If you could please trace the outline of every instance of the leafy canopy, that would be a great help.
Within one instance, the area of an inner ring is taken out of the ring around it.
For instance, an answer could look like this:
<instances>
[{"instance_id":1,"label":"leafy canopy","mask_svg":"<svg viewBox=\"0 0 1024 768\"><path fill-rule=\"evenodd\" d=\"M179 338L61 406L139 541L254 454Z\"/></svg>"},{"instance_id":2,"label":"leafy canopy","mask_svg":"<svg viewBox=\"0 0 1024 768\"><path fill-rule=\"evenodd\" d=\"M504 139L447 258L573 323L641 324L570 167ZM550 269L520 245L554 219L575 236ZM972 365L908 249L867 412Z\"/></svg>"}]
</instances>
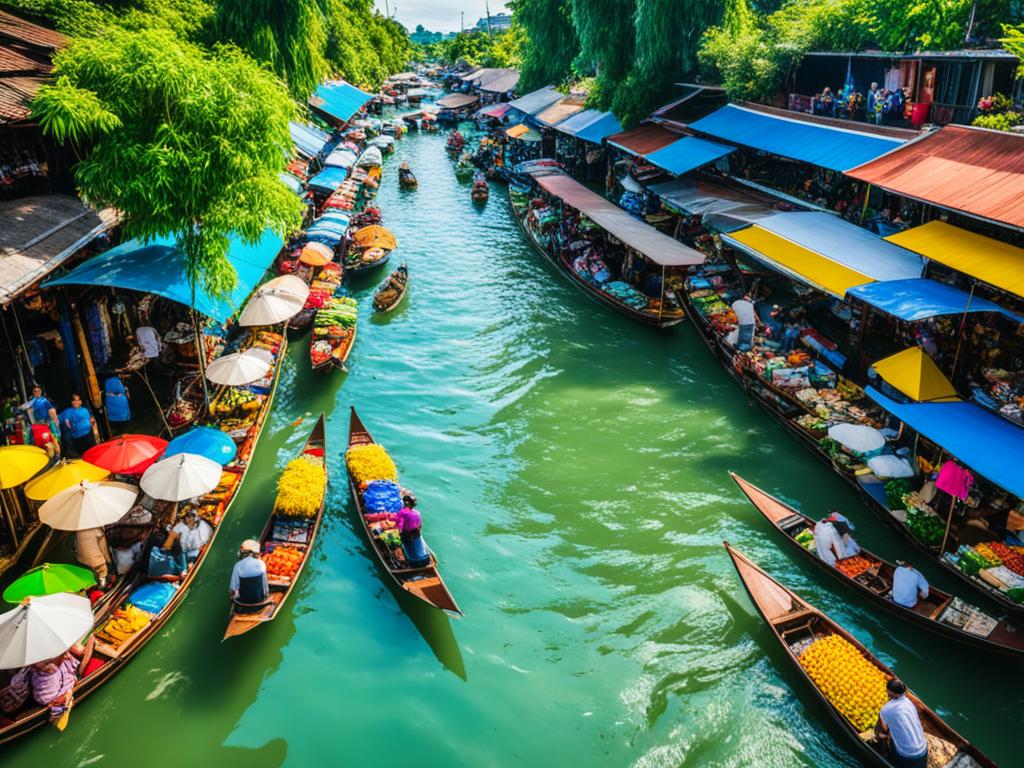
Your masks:
<instances>
[{"instance_id":1,"label":"leafy canopy","mask_svg":"<svg viewBox=\"0 0 1024 768\"><path fill-rule=\"evenodd\" d=\"M217 45L210 54L163 28L136 32L115 29L101 37L78 39L55 58L55 83L42 87L32 105L33 115L54 139L89 146L89 152L74 170L82 195L95 204L115 207L124 213L126 234L131 237L176 236L186 257L188 279L213 295L225 296L238 279L227 257L230 233L236 232L246 241L255 243L269 226L282 235L300 226L302 207L300 201L277 179L291 145L288 124L294 108L283 85L270 73L233 47Z\"/></svg>"}]
</instances>

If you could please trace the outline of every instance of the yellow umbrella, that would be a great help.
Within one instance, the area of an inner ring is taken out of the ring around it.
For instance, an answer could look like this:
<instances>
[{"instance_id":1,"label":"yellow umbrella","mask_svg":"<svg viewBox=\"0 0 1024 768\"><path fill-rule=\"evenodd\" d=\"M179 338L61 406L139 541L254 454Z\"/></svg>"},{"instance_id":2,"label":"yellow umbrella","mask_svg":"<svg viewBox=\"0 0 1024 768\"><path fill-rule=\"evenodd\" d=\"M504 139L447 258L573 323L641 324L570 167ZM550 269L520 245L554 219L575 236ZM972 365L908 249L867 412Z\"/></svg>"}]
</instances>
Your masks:
<instances>
[{"instance_id":1,"label":"yellow umbrella","mask_svg":"<svg viewBox=\"0 0 1024 768\"><path fill-rule=\"evenodd\" d=\"M890 356L874 364L874 369L884 380L904 394L919 402L951 402L959 399L956 390L930 357L917 347L912 347Z\"/></svg>"},{"instance_id":2,"label":"yellow umbrella","mask_svg":"<svg viewBox=\"0 0 1024 768\"><path fill-rule=\"evenodd\" d=\"M394 236L386 229L378 225L370 225L356 231L352 237L353 242L360 246L365 248L378 247L387 250L394 250L397 246L397 242Z\"/></svg>"},{"instance_id":3,"label":"yellow umbrella","mask_svg":"<svg viewBox=\"0 0 1024 768\"><path fill-rule=\"evenodd\" d=\"M324 244L317 242L310 242L305 245L302 250L299 259L301 263L311 266L322 266L328 264L333 260L334 254L333 250Z\"/></svg>"},{"instance_id":4,"label":"yellow umbrella","mask_svg":"<svg viewBox=\"0 0 1024 768\"><path fill-rule=\"evenodd\" d=\"M43 449L35 446L18 445L0 447L0 488L6 489L15 487L28 480L47 465L50 458L48 453Z\"/></svg>"},{"instance_id":5,"label":"yellow umbrella","mask_svg":"<svg viewBox=\"0 0 1024 768\"><path fill-rule=\"evenodd\" d=\"M82 481L99 481L104 479L111 473L107 470L96 466L80 459L64 460L25 485L25 493L28 498L37 501L45 501L60 492L78 484Z\"/></svg>"}]
</instances>

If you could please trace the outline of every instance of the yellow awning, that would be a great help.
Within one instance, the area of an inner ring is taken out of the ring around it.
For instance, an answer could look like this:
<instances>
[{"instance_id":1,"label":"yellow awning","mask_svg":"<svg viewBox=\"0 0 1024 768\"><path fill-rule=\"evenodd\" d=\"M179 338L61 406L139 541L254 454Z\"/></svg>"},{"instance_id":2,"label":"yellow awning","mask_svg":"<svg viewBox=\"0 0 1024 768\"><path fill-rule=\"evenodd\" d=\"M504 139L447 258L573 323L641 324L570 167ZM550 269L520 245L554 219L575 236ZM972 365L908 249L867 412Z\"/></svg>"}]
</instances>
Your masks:
<instances>
[{"instance_id":1,"label":"yellow awning","mask_svg":"<svg viewBox=\"0 0 1024 768\"><path fill-rule=\"evenodd\" d=\"M929 356L917 347L912 347L886 358L874 364L874 369L885 381L909 397L919 402L950 402L960 400L954 387Z\"/></svg>"},{"instance_id":2,"label":"yellow awning","mask_svg":"<svg viewBox=\"0 0 1024 768\"><path fill-rule=\"evenodd\" d=\"M517 138L526 133L530 129L524 124L521 123L505 130L505 134L512 138Z\"/></svg>"},{"instance_id":3,"label":"yellow awning","mask_svg":"<svg viewBox=\"0 0 1024 768\"><path fill-rule=\"evenodd\" d=\"M932 221L923 225L885 237L890 242L902 246L923 256L1013 294L1024 297L1024 249L938 221Z\"/></svg>"},{"instance_id":4,"label":"yellow awning","mask_svg":"<svg viewBox=\"0 0 1024 768\"><path fill-rule=\"evenodd\" d=\"M852 287L874 282L869 276L825 257L756 225L732 233L722 238L727 242L737 244L743 249L774 264L801 281L840 298Z\"/></svg>"}]
</instances>

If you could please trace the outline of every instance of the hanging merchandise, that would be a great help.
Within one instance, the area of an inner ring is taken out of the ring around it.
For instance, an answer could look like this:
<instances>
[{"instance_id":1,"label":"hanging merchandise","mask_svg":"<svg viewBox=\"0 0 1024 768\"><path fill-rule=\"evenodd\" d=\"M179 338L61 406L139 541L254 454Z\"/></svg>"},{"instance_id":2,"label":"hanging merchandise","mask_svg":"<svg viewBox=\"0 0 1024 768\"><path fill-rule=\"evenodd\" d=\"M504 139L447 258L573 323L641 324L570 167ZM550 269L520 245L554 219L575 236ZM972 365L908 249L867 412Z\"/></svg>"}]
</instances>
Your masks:
<instances>
[{"instance_id":1,"label":"hanging merchandise","mask_svg":"<svg viewBox=\"0 0 1024 768\"><path fill-rule=\"evenodd\" d=\"M969 495L974 483L974 477L971 472L952 461L946 461L942 466L936 479L935 484L938 489L946 492L958 499L965 500Z\"/></svg>"}]
</instances>

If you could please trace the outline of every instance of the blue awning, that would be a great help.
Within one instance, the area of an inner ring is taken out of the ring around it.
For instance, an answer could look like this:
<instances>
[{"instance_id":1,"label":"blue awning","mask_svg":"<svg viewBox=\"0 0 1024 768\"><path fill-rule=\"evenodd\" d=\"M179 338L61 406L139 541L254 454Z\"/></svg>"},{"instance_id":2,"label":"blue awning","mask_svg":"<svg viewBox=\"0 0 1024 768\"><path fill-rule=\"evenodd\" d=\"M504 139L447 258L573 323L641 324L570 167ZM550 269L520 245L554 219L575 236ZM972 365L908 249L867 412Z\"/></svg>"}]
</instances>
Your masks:
<instances>
[{"instance_id":1,"label":"blue awning","mask_svg":"<svg viewBox=\"0 0 1024 768\"><path fill-rule=\"evenodd\" d=\"M842 172L871 161L903 145L903 140L825 124L795 117L785 117L734 104L729 104L689 125L692 130L720 139L739 144L783 157L801 161Z\"/></svg>"},{"instance_id":2,"label":"blue awning","mask_svg":"<svg viewBox=\"0 0 1024 768\"><path fill-rule=\"evenodd\" d=\"M184 305L192 306L192 292L186 277L184 255L179 251L173 238L157 238L147 244L132 239L86 261L66 275L43 284L44 288L65 285L87 285L117 288L155 294ZM195 287L195 310L221 323L231 318L256 286L282 247L282 239L268 229L256 244L245 243L239 236L233 236L227 257L237 272L237 284L226 301L207 295L200 284Z\"/></svg>"},{"instance_id":3,"label":"blue awning","mask_svg":"<svg viewBox=\"0 0 1024 768\"><path fill-rule=\"evenodd\" d=\"M282 172L278 174L279 179L295 194L301 196L305 193L301 180L289 173Z\"/></svg>"},{"instance_id":4,"label":"blue awning","mask_svg":"<svg viewBox=\"0 0 1024 768\"><path fill-rule=\"evenodd\" d=\"M599 119L578 130L576 137L581 140L597 144L599 144L607 137L622 131L622 127L618 119L612 113L607 112Z\"/></svg>"},{"instance_id":5,"label":"blue awning","mask_svg":"<svg viewBox=\"0 0 1024 768\"><path fill-rule=\"evenodd\" d=\"M683 175L687 172L711 163L733 152L737 148L690 136L686 136L651 154L646 157L648 162L677 176Z\"/></svg>"},{"instance_id":6,"label":"blue awning","mask_svg":"<svg viewBox=\"0 0 1024 768\"><path fill-rule=\"evenodd\" d=\"M342 123L347 122L373 97L343 80L327 82L319 86L309 100L310 106Z\"/></svg>"},{"instance_id":7,"label":"blue awning","mask_svg":"<svg viewBox=\"0 0 1024 768\"><path fill-rule=\"evenodd\" d=\"M936 316L961 314L967 311L1000 313L1018 323L1024 323L1024 318L992 302L978 296L973 296L955 287L928 278L914 278L879 282L858 286L849 290L848 294L906 322L912 322Z\"/></svg>"},{"instance_id":8,"label":"blue awning","mask_svg":"<svg viewBox=\"0 0 1024 768\"><path fill-rule=\"evenodd\" d=\"M873 400L908 426L941 447L953 457L987 479L1020 498L1024 498L1024 474L1020 470L1020 457L1024 455L1024 429L977 405L967 402L925 403L898 403L872 387L867 387L865 391Z\"/></svg>"},{"instance_id":9,"label":"blue awning","mask_svg":"<svg viewBox=\"0 0 1024 768\"><path fill-rule=\"evenodd\" d=\"M556 126L556 130L560 132L575 136L579 130L585 127L606 114L598 110L586 109L563 121Z\"/></svg>"},{"instance_id":10,"label":"blue awning","mask_svg":"<svg viewBox=\"0 0 1024 768\"><path fill-rule=\"evenodd\" d=\"M313 126L302 124L292 121L289 125L292 140L297 149L303 154L310 158L317 156L330 138L328 134Z\"/></svg>"},{"instance_id":11,"label":"blue awning","mask_svg":"<svg viewBox=\"0 0 1024 768\"><path fill-rule=\"evenodd\" d=\"M308 180L307 185L331 193L338 189L348 177L349 173L348 169L337 167L328 167Z\"/></svg>"}]
</instances>

